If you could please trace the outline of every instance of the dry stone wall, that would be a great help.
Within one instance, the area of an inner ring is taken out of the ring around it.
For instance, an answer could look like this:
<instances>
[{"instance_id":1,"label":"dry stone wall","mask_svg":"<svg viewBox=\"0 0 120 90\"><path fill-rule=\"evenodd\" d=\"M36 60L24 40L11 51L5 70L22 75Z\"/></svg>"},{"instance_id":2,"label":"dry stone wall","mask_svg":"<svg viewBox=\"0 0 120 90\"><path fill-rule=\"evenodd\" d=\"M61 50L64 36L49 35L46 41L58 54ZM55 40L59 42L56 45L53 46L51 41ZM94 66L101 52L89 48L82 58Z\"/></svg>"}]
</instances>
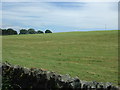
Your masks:
<instances>
[{"instance_id":1,"label":"dry stone wall","mask_svg":"<svg viewBox=\"0 0 120 90\"><path fill-rule=\"evenodd\" d=\"M68 75L61 75L54 72L47 71L40 69L35 68L31 68L31 69L19 66L15 66L8 63L2 63L1 67L0 68L1 70L2 68L2 90L22 90L26 88L28 90L32 90L36 89L41 90L120 90L120 88L116 86L114 86L110 83L105 83L92 81L90 82L80 80L78 77L72 78Z\"/></svg>"}]
</instances>

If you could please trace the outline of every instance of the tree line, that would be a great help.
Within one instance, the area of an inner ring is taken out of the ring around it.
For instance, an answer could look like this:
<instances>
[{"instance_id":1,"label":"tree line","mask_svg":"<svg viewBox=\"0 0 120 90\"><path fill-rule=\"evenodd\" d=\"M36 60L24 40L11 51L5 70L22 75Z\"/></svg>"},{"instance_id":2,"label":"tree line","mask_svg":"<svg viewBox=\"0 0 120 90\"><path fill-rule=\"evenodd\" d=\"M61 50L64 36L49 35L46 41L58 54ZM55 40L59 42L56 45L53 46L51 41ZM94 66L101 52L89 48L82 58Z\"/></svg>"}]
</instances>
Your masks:
<instances>
[{"instance_id":1,"label":"tree line","mask_svg":"<svg viewBox=\"0 0 120 90\"><path fill-rule=\"evenodd\" d=\"M0 35L11 35L24 34L39 34L48 33L52 33L52 31L51 30L47 30L44 32L41 30L36 31L35 29L31 28L27 30L28 29L21 29L19 33L15 30L11 28L5 29L1 29L0 27Z\"/></svg>"}]
</instances>

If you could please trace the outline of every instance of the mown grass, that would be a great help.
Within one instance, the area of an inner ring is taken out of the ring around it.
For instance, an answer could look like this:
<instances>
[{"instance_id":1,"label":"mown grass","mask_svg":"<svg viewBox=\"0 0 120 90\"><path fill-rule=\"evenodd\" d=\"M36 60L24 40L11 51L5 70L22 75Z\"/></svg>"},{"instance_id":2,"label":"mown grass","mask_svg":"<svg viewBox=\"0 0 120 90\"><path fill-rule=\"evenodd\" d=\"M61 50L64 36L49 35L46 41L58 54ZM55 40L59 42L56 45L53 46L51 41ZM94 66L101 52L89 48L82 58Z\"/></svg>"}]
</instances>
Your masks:
<instances>
[{"instance_id":1,"label":"mown grass","mask_svg":"<svg viewBox=\"0 0 120 90\"><path fill-rule=\"evenodd\" d=\"M112 31L99 31L79 32L71 32L59 33L45 34L25 35L19 35L3 36L3 51L2 49L3 57L3 61L7 61L13 64L15 64L27 67L31 67L42 68L47 70L54 71L61 74L69 74L73 77L77 76L82 80L104 82L111 82L117 84L118 82L118 33L117 29Z\"/></svg>"}]
</instances>

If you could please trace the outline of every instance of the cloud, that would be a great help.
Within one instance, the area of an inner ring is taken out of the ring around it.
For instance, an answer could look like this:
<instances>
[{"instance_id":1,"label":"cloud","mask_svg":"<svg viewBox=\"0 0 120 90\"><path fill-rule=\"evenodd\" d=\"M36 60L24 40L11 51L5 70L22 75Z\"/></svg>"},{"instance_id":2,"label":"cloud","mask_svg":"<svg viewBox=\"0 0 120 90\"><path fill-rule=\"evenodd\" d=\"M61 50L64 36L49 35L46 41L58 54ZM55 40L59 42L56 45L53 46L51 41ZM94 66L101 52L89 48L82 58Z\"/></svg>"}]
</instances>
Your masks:
<instances>
[{"instance_id":1,"label":"cloud","mask_svg":"<svg viewBox=\"0 0 120 90\"><path fill-rule=\"evenodd\" d=\"M63 3L65 2L44 3L38 2L40 3L27 3L29 2L23 3L15 3L4 2L3 5L3 28L8 27L17 27L17 29L20 28L27 28L32 27L37 29L42 28L40 29L50 28L55 30L55 32L66 31L74 30L99 29L103 29L105 28L105 24L107 25L107 29L117 29L117 20L118 20L116 7L117 3L113 2L110 3L106 2L107 3L103 2L88 2L80 3L76 2L67 3L69 2Z\"/></svg>"},{"instance_id":2,"label":"cloud","mask_svg":"<svg viewBox=\"0 0 120 90\"><path fill-rule=\"evenodd\" d=\"M2 0L2 2L119 2L119 0Z\"/></svg>"},{"instance_id":3,"label":"cloud","mask_svg":"<svg viewBox=\"0 0 120 90\"><path fill-rule=\"evenodd\" d=\"M0 3L0 27L2 27L2 3Z\"/></svg>"}]
</instances>

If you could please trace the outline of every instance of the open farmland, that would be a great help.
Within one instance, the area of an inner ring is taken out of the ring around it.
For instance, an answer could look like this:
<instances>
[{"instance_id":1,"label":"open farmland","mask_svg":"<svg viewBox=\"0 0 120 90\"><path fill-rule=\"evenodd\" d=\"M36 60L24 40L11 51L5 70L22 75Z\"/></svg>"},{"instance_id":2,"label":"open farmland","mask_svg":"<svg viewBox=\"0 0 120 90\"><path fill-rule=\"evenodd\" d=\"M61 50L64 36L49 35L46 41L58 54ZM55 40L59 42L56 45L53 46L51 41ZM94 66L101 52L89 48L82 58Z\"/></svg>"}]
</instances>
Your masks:
<instances>
[{"instance_id":1,"label":"open farmland","mask_svg":"<svg viewBox=\"0 0 120 90\"><path fill-rule=\"evenodd\" d=\"M13 64L28 67L44 68L45 70L54 71L61 74L69 74L73 77L77 76L82 80L92 81L94 80L100 82L111 82L117 84L118 82L118 33L117 29L112 31L99 31L79 32L67 32L61 33L43 34L23 35L17 35L3 36L2 39L2 46L3 44L2 51L2 55L3 61L7 61Z\"/></svg>"}]
</instances>

